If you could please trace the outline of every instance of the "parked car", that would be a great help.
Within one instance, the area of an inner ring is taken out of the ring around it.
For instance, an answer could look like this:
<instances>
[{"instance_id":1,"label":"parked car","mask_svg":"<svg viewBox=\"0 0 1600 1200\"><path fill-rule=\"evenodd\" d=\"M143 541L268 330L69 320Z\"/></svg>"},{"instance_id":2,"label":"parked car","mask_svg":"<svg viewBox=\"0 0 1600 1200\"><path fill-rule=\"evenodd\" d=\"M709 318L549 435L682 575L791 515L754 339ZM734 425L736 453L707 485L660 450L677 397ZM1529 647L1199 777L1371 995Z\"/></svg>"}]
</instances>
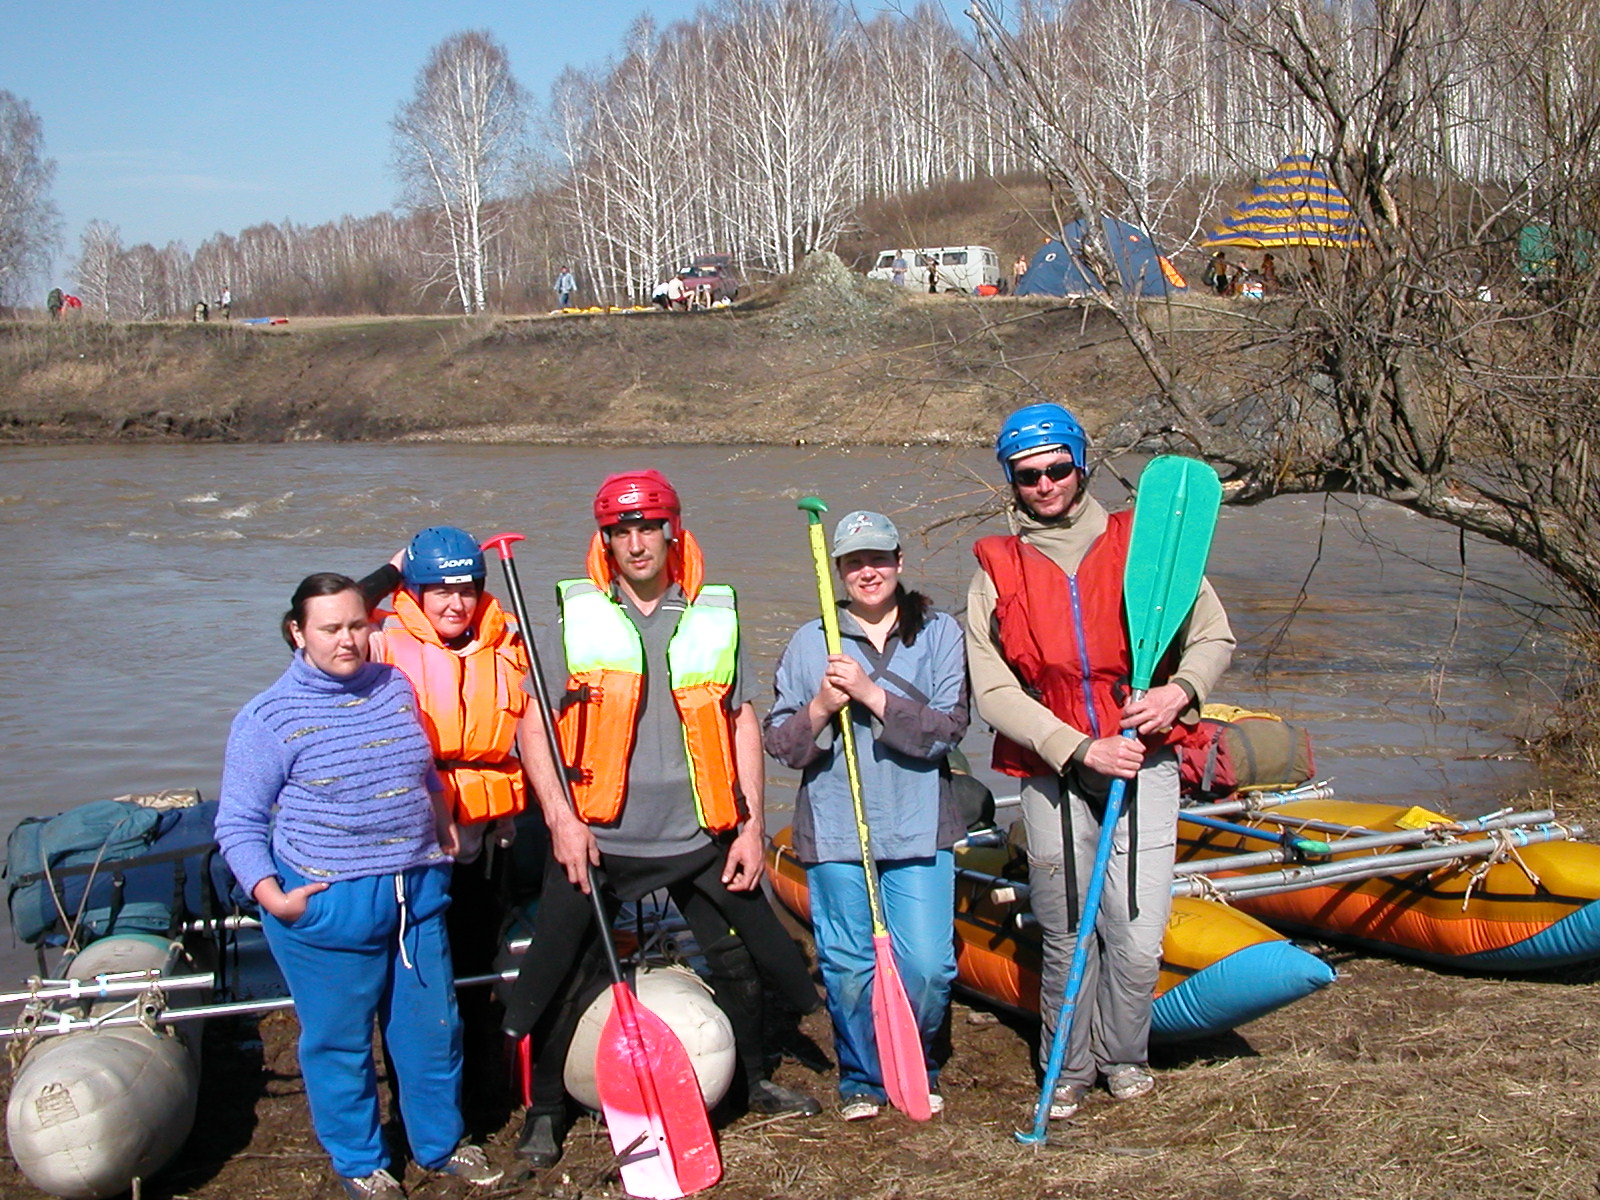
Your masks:
<instances>
[{"instance_id":1,"label":"parked car","mask_svg":"<svg viewBox=\"0 0 1600 1200\"><path fill-rule=\"evenodd\" d=\"M691 264L677 273L686 293L698 289L710 289L712 302L725 299L731 301L737 298L740 288L740 282L732 267L731 254L708 254L694 259Z\"/></svg>"}]
</instances>

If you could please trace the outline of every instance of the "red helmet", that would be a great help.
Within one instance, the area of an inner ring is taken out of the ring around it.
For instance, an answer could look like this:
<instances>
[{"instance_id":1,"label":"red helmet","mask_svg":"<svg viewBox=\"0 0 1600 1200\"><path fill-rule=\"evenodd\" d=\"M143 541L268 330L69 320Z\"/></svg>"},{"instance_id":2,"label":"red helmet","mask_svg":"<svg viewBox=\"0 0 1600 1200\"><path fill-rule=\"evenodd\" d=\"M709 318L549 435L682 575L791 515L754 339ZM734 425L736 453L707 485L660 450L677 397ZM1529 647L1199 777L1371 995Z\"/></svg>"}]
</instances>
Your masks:
<instances>
[{"instance_id":1,"label":"red helmet","mask_svg":"<svg viewBox=\"0 0 1600 1200\"><path fill-rule=\"evenodd\" d=\"M676 526L680 518L681 508L677 493L664 475L654 469L614 474L606 478L595 495L593 510L599 528L603 530L626 519L665 520Z\"/></svg>"}]
</instances>

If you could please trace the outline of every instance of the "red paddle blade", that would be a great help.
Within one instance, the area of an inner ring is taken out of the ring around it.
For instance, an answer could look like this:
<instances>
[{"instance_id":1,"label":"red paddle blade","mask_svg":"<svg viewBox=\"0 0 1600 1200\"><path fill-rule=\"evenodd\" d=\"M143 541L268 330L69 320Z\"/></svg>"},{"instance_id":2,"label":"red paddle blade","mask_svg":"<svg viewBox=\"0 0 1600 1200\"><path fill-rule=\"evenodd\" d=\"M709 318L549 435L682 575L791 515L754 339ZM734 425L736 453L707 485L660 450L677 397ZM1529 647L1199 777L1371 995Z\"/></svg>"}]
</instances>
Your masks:
<instances>
[{"instance_id":1,"label":"red paddle blade","mask_svg":"<svg viewBox=\"0 0 1600 1200\"><path fill-rule=\"evenodd\" d=\"M655 1013L639 1004L625 983L612 986L613 1007L600 1036L595 1063L596 1083L612 1146L619 1157L623 1188L628 1195L648 1200L671 1200L703 1190L720 1180L722 1167L702 1095L689 1057L675 1034Z\"/></svg>"},{"instance_id":2,"label":"red paddle blade","mask_svg":"<svg viewBox=\"0 0 1600 1200\"><path fill-rule=\"evenodd\" d=\"M894 960L889 933L874 935L875 972L871 1005L878 1053L884 1086L891 1103L913 1120L930 1120L932 1113L921 1035Z\"/></svg>"}]
</instances>

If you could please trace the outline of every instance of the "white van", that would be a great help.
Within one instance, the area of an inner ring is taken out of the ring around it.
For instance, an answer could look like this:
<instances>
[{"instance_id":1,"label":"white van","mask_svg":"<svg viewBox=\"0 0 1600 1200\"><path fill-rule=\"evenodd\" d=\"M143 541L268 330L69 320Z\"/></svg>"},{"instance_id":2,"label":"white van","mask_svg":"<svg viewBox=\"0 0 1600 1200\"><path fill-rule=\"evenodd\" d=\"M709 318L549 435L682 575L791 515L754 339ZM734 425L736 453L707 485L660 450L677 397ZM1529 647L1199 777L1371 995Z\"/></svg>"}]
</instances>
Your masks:
<instances>
[{"instance_id":1,"label":"white van","mask_svg":"<svg viewBox=\"0 0 1600 1200\"><path fill-rule=\"evenodd\" d=\"M926 292L928 284L928 265L930 258L937 264L937 290L973 293L983 284L998 286L1001 280L999 255L987 246L955 246L951 247L905 248L884 250L877 257L875 264L866 274L869 279L895 282L894 265L898 258L907 264L904 280L906 287Z\"/></svg>"}]
</instances>

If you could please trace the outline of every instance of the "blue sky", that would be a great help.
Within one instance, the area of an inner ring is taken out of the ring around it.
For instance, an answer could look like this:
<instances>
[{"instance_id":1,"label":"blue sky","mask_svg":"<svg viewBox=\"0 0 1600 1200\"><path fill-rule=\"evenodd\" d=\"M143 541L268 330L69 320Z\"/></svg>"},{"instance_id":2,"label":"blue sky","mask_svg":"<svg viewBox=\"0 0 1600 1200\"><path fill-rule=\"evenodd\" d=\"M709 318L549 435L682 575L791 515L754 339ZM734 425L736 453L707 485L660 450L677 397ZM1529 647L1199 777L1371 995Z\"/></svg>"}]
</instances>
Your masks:
<instances>
[{"instance_id":1,"label":"blue sky","mask_svg":"<svg viewBox=\"0 0 1600 1200\"><path fill-rule=\"evenodd\" d=\"M232 233L264 221L312 224L392 207L398 188L389 168L389 123L432 47L461 29L488 28L506 47L514 74L541 104L564 67L598 65L616 52L630 23L647 11L663 26L692 15L698 0L523 0L477 5L431 0L267 0L254 4L145 0L6 1L0 8L0 86L30 103L43 122L47 154L58 162L54 199L64 220L55 273L62 276L85 224L99 218L120 227L124 244L183 242L192 250L216 231Z\"/></svg>"}]
</instances>

